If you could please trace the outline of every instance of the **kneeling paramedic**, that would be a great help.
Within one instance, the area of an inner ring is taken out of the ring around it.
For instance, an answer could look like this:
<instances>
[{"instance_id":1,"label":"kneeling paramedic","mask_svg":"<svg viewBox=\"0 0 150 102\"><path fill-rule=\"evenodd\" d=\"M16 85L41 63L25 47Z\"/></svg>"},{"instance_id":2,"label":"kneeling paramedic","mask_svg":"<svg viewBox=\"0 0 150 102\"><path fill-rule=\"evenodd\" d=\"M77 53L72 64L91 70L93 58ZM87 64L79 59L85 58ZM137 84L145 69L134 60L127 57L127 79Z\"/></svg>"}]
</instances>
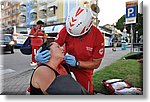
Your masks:
<instances>
[{"instance_id":1,"label":"kneeling paramedic","mask_svg":"<svg viewBox=\"0 0 150 102\"><path fill-rule=\"evenodd\" d=\"M82 7L79 6L71 10L71 11L67 18L66 22L66 26L64 26L57 36L58 37L54 40L61 46L65 46L65 50L67 54L65 55L64 59L66 63L70 65L70 69L74 74L76 78L77 81L87 90L92 94L93 94L93 90L92 77L94 69L98 68L101 63L102 59L104 55L104 38L102 34L99 29L92 24L92 15L90 10L86 8ZM35 57L36 61L39 62L44 63L48 61L50 57L49 54L51 52L46 51L45 52L37 53L37 55Z\"/></svg>"}]
</instances>

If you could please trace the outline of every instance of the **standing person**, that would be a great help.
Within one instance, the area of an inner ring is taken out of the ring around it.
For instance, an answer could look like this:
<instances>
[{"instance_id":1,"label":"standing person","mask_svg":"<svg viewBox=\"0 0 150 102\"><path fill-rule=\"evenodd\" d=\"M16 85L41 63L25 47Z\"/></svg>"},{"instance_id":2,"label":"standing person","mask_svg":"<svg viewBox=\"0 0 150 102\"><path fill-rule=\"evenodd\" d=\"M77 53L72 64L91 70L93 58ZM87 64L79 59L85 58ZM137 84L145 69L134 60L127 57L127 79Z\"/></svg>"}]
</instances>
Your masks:
<instances>
[{"instance_id":1,"label":"standing person","mask_svg":"<svg viewBox=\"0 0 150 102\"><path fill-rule=\"evenodd\" d=\"M116 34L112 40L113 46L112 50L115 51L116 51L116 50L118 39Z\"/></svg>"},{"instance_id":2,"label":"standing person","mask_svg":"<svg viewBox=\"0 0 150 102\"><path fill-rule=\"evenodd\" d=\"M43 23L40 19L38 22L37 20L37 25L31 29L30 36L31 34L31 39L32 53L32 62L29 64L32 66L36 66L37 64L35 58L36 53L39 48L43 43L43 38L38 36L44 36L44 34L42 30L41 31L41 27L44 25L44 21Z\"/></svg>"},{"instance_id":3,"label":"standing person","mask_svg":"<svg viewBox=\"0 0 150 102\"><path fill-rule=\"evenodd\" d=\"M93 94L93 88L92 77L94 69L98 68L101 63L102 59L104 55L104 37L98 28L93 25L92 22L92 17L91 12L89 9L82 7L77 7L73 9L68 16L66 21L66 25L59 33L56 39L54 40L61 46L63 46L65 43L65 50L67 54L66 54L64 59L66 63L70 65L70 68L72 72L73 72L75 76L77 81L87 90L92 94ZM48 60L48 57L47 59L45 58L46 54L39 53L35 56L37 61L42 63Z\"/></svg>"}]
</instances>

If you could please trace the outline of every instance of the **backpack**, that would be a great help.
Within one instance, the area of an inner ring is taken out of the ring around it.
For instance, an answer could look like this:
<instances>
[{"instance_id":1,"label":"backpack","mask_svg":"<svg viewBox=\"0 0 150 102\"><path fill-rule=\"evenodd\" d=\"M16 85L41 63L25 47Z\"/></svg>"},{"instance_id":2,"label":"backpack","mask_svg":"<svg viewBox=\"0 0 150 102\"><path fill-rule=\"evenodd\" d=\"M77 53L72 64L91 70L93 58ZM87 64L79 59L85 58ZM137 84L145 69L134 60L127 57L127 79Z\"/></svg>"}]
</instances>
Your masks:
<instances>
[{"instance_id":1,"label":"backpack","mask_svg":"<svg viewBox=\"0 0 150 102\"><path fill-rule=\"evenodd\" d=\"M28 55L32 54L32 49L31 42L31 38L29 36L24 43L23 46L21 46L20 50L22 54Z\"/></svg>"},{"instance_id":2,"label":"backpack","mask_svg":"<svg viewBox=\"0 0 150 102\"><path fill-rule=\"evenodd\" d=\"M102 84L111 95L142 95L143 93L141 89L142 88L137 88L132 86L131 84L124 80L120 79L111 79L107 80L103 80L102 83Z\"/></svg>"}]
</instances>

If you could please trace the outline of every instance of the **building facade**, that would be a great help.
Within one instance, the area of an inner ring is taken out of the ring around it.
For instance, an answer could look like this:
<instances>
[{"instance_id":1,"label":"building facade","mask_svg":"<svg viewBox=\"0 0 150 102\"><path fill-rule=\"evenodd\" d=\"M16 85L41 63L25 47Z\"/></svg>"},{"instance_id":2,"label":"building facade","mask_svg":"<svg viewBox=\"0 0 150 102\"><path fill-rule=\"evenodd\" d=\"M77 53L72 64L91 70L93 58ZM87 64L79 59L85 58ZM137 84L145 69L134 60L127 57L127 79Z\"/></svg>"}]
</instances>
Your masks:
<instances>
[{"instance_id":1,"label":"building facade","mask_svg":"<svg viewBox=\"0 0 150 102\"><path fill-rule=\"evenodd\" d=\"M1 1L0 4L1 8L0 6L1 10L1 15L0 19L1 25L0 24L1 28L5 28L10 26L19 25L20 21L19 23L19 18L18 18L21 12L20 11L20 2L19 2L16 0L9 0L5 1Z\"/></svg>"},{"instance_id":2,"label":"building facade","mask_svg":"<svg viewBox=\"0 0 150 102\"><path fill-rule=\"evenodd\" d=\"M0 2L1 12L1 19L0 17L1 24L1 28L4 28L12 26L20 26L29 28L35 25L38 20L41 20L46 23L44 24L47 25L61 24L65 23L66 18L72 8L80 5L85 7L90 8L92 4L96 3L96 0L22 0L24 1L18 0L3 0Z\"/></svg>"}]
</instances>

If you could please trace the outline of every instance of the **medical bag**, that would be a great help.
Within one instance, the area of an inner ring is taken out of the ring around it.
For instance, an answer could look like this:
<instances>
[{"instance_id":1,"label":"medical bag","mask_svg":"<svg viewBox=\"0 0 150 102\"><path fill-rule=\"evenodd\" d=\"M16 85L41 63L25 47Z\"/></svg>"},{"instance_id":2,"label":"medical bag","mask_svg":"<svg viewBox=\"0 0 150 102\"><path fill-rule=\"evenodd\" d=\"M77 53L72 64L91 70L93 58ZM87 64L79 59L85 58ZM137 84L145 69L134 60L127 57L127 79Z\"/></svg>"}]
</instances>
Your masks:
<instances>
[{"instance_id":1,"label":"medical bag","mask_svg":"<svg viewBox=\"0 0 150 102\"><path fill-rule=\"evenodd\" d=\"M126 81L122 79L110 79L108 80L103 80L102 83L103 87L104 86L109 93L109 94L114 95L142 95L143 93L141 89L142 88L137 88L132 86L131 84Z\"/></svg>"}]
</instances>

